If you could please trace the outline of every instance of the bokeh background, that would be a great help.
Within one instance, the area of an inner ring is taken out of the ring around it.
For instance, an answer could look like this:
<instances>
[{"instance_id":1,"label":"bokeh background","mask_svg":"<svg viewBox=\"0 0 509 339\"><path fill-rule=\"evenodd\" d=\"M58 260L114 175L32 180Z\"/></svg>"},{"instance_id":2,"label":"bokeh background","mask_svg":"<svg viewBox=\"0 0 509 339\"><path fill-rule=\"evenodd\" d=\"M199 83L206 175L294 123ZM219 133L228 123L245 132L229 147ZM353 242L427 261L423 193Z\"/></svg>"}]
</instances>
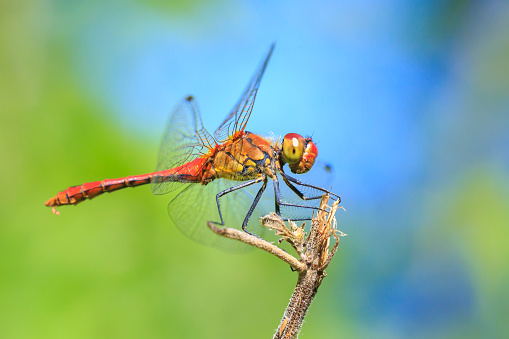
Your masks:
<instances>
[{"instance_id":1,"label":"bokeh background","mask_svg":"<svg viewBox=\"0 0 509 339\"><path fill-rule=\"evenodd\" d=\"M62 208L56 218L42 202L69 185L153 171L167 114L183 96L196 95L207 127L213 131L232 107L272 41L278 43L263 80L249 126L251 132L313 134L320 151L320 159L335 166L334 190L341 194L346 212L338 212L339 228L347 233L301 331L303 338L500 338L509 336L509 94L509 3L500 1L302 1L282 2L260 1L25 1L0 1L0 221L0 338L268 338L277 326L297 279L287 266L265 253L234 254L198 245L181 234L166 215L167 196L152 196L149 187L121 191L75 207Z\"/></svg>"}]
</instances>

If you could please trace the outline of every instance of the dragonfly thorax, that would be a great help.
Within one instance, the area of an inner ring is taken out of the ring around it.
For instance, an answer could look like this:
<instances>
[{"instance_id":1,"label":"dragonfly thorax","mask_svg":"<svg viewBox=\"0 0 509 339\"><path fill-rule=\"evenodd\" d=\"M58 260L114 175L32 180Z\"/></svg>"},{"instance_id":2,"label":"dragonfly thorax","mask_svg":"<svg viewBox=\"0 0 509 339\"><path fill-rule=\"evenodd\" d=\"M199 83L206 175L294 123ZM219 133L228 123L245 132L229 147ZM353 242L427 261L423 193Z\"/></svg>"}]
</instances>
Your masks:
<instances>
[{"instance_id":1,"label":"dragonfly thorax","mask_svg":"<svg viewBox=\"0 0 509 339\"><path fill-rule=\"evenodd\" d=\"M274 151L270 141L258 135L248 132L244 132L229 140L218 147L213 156L212 163L212 168L217 178L222 178L240 181L255 179L273 172L271 168Z\"/></svg>"}]
</instances>

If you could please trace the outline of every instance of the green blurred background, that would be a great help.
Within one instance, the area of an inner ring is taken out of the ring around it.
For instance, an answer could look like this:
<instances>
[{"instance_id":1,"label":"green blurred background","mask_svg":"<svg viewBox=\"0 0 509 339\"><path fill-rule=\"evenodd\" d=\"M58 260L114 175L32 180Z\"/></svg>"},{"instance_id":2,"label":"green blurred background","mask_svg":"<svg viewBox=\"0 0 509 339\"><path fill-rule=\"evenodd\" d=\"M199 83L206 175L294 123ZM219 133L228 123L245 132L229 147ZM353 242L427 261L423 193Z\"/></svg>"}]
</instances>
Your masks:
<instances>
[{"instance_id":1,"label":"green blurred background","mask_svg":"<svg viewBox=\"0 0 509 339\"><path fill-rule=\"evenodd\" d=\"M57 218L42 203L62 189L83 182L150 172L155 166L159 140L168 113L184 95L194 94L201 105L205 124L213 131L235 102L271 42L278 43L262 84L248 129L254 132L313 134L320 150L320 158L335 166L334 190L342 196L346 211L338 214L340 229L348 233L308 314L301 337L310 338L364 337L369 338L499 338L509 336L509 119L509 4L495 1L417 1L270 2L136 1L62 1L0 1L0 187L0 338L268 338L278 324L296 282L296 273L266 253L233 254L198 245L179 233L165 213L169 197L153 197L149 187L121 191L75 207L61 208Z\"/></svg>"}]
</instances>

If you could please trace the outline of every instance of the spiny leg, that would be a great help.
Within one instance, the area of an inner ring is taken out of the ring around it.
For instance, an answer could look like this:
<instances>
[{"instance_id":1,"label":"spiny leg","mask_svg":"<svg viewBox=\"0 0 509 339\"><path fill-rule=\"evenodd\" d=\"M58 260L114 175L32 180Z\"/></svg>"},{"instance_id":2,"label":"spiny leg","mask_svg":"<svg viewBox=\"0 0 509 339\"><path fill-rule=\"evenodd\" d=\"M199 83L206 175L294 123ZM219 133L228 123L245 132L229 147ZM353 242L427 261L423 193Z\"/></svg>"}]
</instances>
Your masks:
<instances>
[{"instance_id":1,"label":"spiny leg","mask_svg":"<svg viewBox=\"0 0 509 339\"><path fill-rule=\"evenodd\" d=\"M281 198L281 194L279 188L279 182L276 178L274 179L273 180L274 190L275 196L276 212L280 217L281 215L280 206L284 206L300 208L304 208L316 210L323 210L318 207L312 206L301 205L283 202ZM308 219L291 219L295 221L304 220L310 220Z\"/></svg>"},{"instance_id":2,"label":"spiny leg","mask_svg":"<svg viewBox=\"0 0 509 339\"><path fill-rule=\"evenodd\" d=\"M290 182L287 178L283 176L283 179L285 183L300 199L305 200L312 200L319 199L323 196L322 195L312 196L309 197L304 195L304 193L303 193Z\"/></svg>"},{"instance_id":3,"label":"spiny leg","mask_svg":"<svg viewBox=\"0 0 509 339\"><path fill-rule=\"evenodd\" d=\"M289 181L302 186L312 188L323 192L328 194L334 198L340 201L341 203L341 197L323 188L309 184L301 182L301 181L288 175L282 171L280 171L281 175L282 175L283 179L285 179ZM321 198L321 196L319 197L315 197L303 199L304 200L309 200L314 199ZM290 185L288 185L296 194L300 196Z\"/></svg>"},{"instance_id":4,"label":"spiny leg","mask_svg":"<svg viewBox=\"0 0 509 339\"><path fill-rule=\"evenodd\" d=\"M223 196L234 191L241 189L260 182L264 180L266 180L264 175L263 177L258 178L250 181L245 182L235 186L231 187L220 192L216 195L216 202L218 210L219 215L221 222L211 221L214 224L224 226L224 222L221 210L220 205L219 199ZM249 216L253 213L252 212L251 208L246 217L249 220ZM252 234L248 232L245 229L244 223L247 223L245 218L242 227L247 233ZM252 209L254 210L254 208L252 205ZM266 183L264 183L265 187Z\"/></svg>"},{"instance_id":5,"label":"spiny leg","mask_svg":"<svg viewBox=\"0 0 509 339\"><path fill-rule=\"evenodd\" d=\"M264 182L262 186L258 192L246 216L242 225L242 229L247 233L251 235L256 236L247 230L247 225L249 220L261 197L266 188L267 184L267 180L268 179L264 178Z\"/></svg>"}]
</instances>

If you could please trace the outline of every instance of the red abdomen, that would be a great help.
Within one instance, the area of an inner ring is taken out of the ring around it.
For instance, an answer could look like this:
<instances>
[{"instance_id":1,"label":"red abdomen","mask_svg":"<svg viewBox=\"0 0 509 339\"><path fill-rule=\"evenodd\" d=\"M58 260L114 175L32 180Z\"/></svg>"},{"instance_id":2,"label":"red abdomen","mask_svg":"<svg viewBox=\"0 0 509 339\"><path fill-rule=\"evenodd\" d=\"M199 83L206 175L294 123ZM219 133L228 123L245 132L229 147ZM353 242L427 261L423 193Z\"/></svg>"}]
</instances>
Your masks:
<instances>
[{"instance_id":1,"label":"red abdomen","mask_svg":"<svg viewBox=\"0 0 509 339\"><path fill-rule=\"evenodd\" d=\"M65 190L60 192L56 195L45 202L45 206L52 207L71 204L75 205L87 199L91 199L105 192L111 192L128 187L134 187L150 183L155 176L160 182L173 182L178 181L190 183L198 183L202 182L202 168L207 159L205 158L198 158L181 166L168 170L141 175L114 179L107 179L100 181L85 183L81 185L70 187Z\"/></svg>"},{"instance_id":2,"label":"red abdomen","mask_svg":"<svg viewBox=\"0 0 509 339\"><path fill-rule=\"evenodd\" d=\"M56 206L73 204L75 205L86 199L91 199L105 192L110 192L127 187L133 187L150 183L153 174L145 174L147 175L136 176L132 176L116 179L107 179L100 181L85 183L81 185L70 187L65 190L60 192L55 196L46 201L44 205L52 207Z\"/></svg>"}]
</instances>

